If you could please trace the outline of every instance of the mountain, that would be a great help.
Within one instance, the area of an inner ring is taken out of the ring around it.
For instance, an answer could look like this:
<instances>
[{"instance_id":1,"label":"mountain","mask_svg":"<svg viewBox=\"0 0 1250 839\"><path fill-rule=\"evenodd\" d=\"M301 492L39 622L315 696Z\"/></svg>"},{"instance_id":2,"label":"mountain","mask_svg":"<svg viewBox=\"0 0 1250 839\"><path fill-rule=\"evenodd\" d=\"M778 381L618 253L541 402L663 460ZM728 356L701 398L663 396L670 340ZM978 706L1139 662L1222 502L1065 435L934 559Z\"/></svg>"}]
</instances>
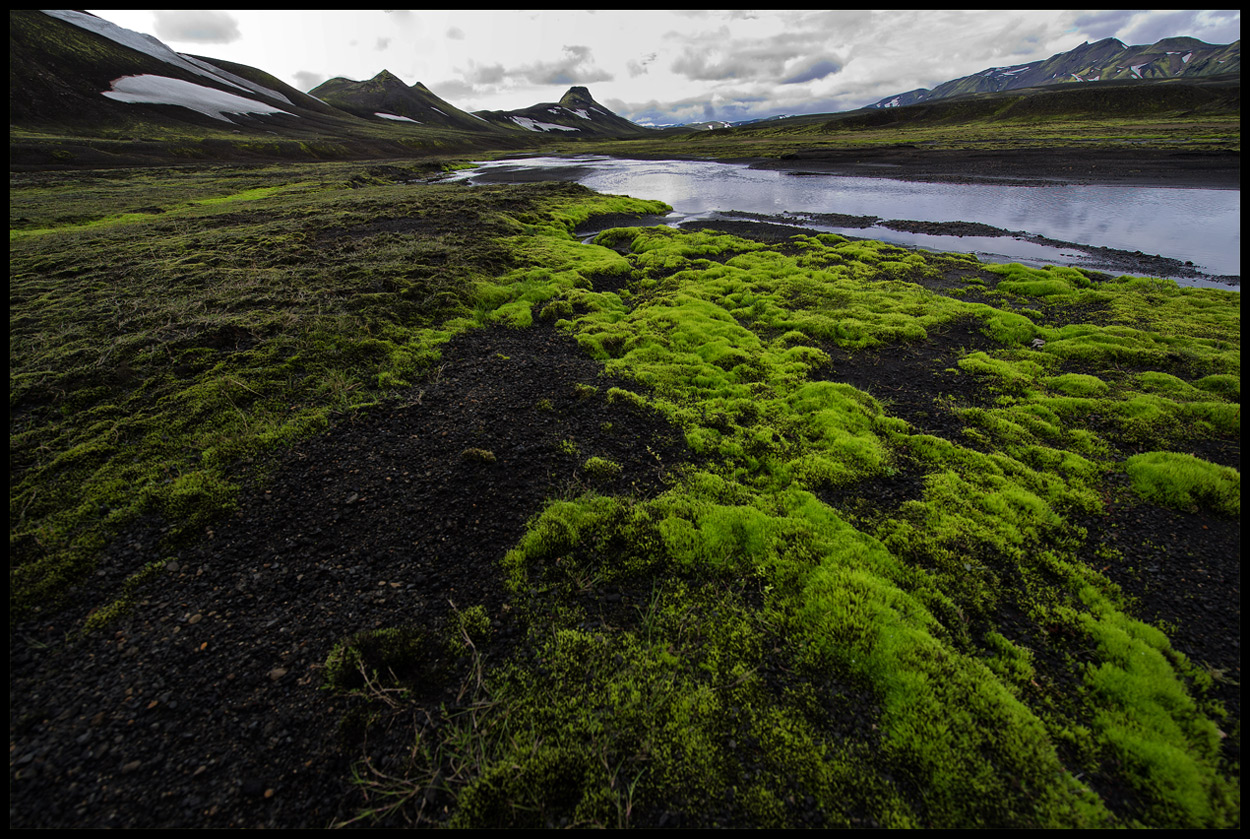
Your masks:
<instances>
[{"instance_id":1,"label":"mountain","mask_svg":"<svg viewBox=\"0 0 1250 839\"><path fill-rule=\"evenodd\" d=\"M370 80L361 82L340 78L331 79L310 91L310 95L344 111L365 119L399 121L476 131L483 131L489 124L481 118L461 110L441 99L419 82L409 86L389 71L384 70Z\"/></svg>"},{"instance_id":2,"label":"mountain","mask_svg":"<svg viewBox=\"0 0 1250 839\"><path fill-rule=\"evenodd\" d=\"M153 37L128 30L83 11L10 11L10 168L62 165L134 165L182 159L327 159L393 157L432 152L467 153L475 150L530 148L534 138L501 129L445 103L419 84L409 88L388 72L364 83L336 80L326 83L328 101L299 91L259 69L222 60L177 53Z\"/></svg>"},{"instance_id":3,"label":"mountain","mask_svg":"<svg viewBox=\"0 0 1250 839\"><path fill-rule=\"evenodd\" d=\"M638 125L616 114L595 101L586 87L574 86L567 91L558 103L541 103L521 110L503 111L478 111L475 115L494 125L514 129L576 137L615 137L650 136L656 133L654 129Z\"/></svg>"},{"instance_id":4,"label":"mountain","mask_svg":"<svg viewBox=\"0 0 1250 839\"><path fill-rule=\"evenodd\" d=\"M1145 46L1127 46L1112 37L1091 44L1087 42L1072 50L1030 63L987 69L975 74L946 82L932 89L917 89L884 98L867 107L872 108L888 108L977 93L991 93L1045 85L1117 80L1158 79L1236 74L1240 72L1240 40L1228 45L1212 45L1189 37L1173 37Z\"/></svg>"},{"instance_id":5,"label":"mountain","mask_svg":"<svg viewBox=\"0 0 1250 839\"><path fill-rule=\"evenodd\" d=\"M203 126L281 124L304 120L323 126L348 116L254 68L175 52L154 38L122 28L82 11L10 12L10 122L20 124L52 124L89 127L130 126L146 122Z\"/></svg>"}]
</instances>

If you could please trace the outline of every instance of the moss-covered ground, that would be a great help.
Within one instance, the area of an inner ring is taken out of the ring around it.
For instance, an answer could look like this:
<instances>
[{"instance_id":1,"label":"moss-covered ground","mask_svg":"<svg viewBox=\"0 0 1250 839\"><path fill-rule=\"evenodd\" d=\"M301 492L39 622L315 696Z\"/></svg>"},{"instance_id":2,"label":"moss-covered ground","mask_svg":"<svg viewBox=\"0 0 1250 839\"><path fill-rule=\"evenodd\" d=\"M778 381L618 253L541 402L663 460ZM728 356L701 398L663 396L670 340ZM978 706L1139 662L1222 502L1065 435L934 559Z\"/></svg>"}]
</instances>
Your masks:
<instances>
[{"instance_id":1,"label":"moss-covered ground","mask_svg":"<svg viewBox=\"0 0 1250 839\"><path fill-rule=\"evenodd\" d=\"M596 215L657 212L658 205L559 185L483 187L406 183L427 171L349 165L18 177L11 182L10 331L10 621L34 621L78 590L73 630L94 630L131 608L157 566L140 564L113 590L78 588L116 535L156 519L170 551L199 538L300 441L404 394L436 374L447 340L476 327L561 330L628 389L581 386L586 398L664 421L683 435L690 457L658 494L614 493L623 464L566 442L586 481L549 502L495 568L508 600L494 613L468 602L437 628L360 627L337 643L325 665L329 685L359 691L367 738L402 742L403 760L357 764L361 820L480 826L1229 826L1239 823L1239 727L1213 692L1213 663L1191 660L1106 573L1118 548L1091 538L1090 526L1122 504L1208 517L1214 528L1239 523L1239 296L1146 278L983 264L968 256L922 253L824 234L773 245L708 231L616 227L584 245L572 231ZM390 675L431 646L460 667L441 696ZM864 371L895 358L915 361L879 377ZM504 644L491 627L519 628Z\"/></svg>"}]
</instances>

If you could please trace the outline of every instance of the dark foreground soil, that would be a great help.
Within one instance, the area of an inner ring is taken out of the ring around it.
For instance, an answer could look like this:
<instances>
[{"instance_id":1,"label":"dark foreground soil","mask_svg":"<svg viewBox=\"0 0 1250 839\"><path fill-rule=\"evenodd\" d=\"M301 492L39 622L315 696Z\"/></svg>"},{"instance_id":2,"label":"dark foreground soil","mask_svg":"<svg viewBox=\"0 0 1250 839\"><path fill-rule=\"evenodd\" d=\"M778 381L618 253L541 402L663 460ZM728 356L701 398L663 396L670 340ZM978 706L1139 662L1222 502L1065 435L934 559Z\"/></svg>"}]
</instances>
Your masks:
<instances>
[{"instance_id":1,"label":"dark foreground soil","mask_svg":"<svg viewBox=\"0 0 1250 839\"><path fill-rule=\"evenodd\" d=\"M918 145L902 145L871 149L814 149L793 152L776 159L750 161L755 168L780 169L799 176L830 174L955 183L990 183L1008 185L1038 185L1044 183L1089 183L1229 189L1240 189L1240 156L1237 152L1225 151L1077 147L1009 149L933 149Z\"/></svg>"},{"instance_id":2,"label":"dark foreground soil","mask_svg":"<svg viewBox=\"0 0 1250 839\"><path fill-rule=\"evenodd\" d=\"M592 488L611 493L655 494L670 466L684 460L681 437L650 416L606 404L609 386L637 387L599 377L600 365L586 357L572 340L545 325L523 330L476 329L444 347L445 365L403 401L339 423L332 431L293 450L267 482L247 495L234 518L219 525L197 544L179 550L130 617L81 640L66 640L82 623L75 608L17 627L10 648L10 826L325 826L364 805L348 781L360 745L339 735L348 700L323 688L322 667L334 643L360 630L396 626L440 628L453 609L484 605L494 620L498 648L514 643L499 566L546 500ZM99 602L111 585L135 568L162 557L160 522L148 522L111 547L93 584L75 602ZM604 484L585 475L582 463L594 454L622 465L621 477ZM439 689L424 698L433 704L455 698Z\"/></svg>"},{"instance_id":3,"label":"dark foreground soil","mask_svg":"<svg viewBox=\"0 0 1250 839\"><path fill-rule=\"evenodd\" d=\"M10 646L10 825L24 827L269 827L326 826L357 814L367 801L350 780L352 767L365 751L379 760L411 744L411 719L385 742L362 743L350 724L358 699L324 689L324 660L336 642L363 629L403 626L443 629L456 608L484 605L496 628L484 660L499 661L524 643L524 629L511 619L499 563L547 499L595 488L647 497L663 488L669 469L688 459L678 434L651 416L607 404L609 382L571 340L547 325L522 330L477 329L445 346L443 367L402 401L341 421L328 432L291 450L263 484L248 492L236 515L181 550L161 549L162 522L145 522L111 547L97 576L65 611L16 627ZM1139 617L1168 627L1175 646L1214 677L1213 698L1228 708L1226 756L1239 760L1239 522L1204 514L1160 510L1124 492L1108 498L1107 515L1083 523L1090 533L1086 558L1137 600ZM981 383L950 371L961 354L987 344L972 323L954 324L926 342L851 354L829 346L833 364L823 375L869 391L922 432L956 438L961 426L945 405L986 399ZM75 602L100 602L132 568L167 555L173 557L130 616L84 639L74 635L83 617ZM885 515L922 491L922 476L902 468L895 476L825 499L854 521ZM1239 441L1192 441L1193 453L1239 469ZM428 686L416 699L417 710L455 701L460 675ZM591 453L623 465L620 479L597 486L582 466ZM663 813L666 823L701 823L698 814ZM1120 551L1112 565L1098 558L1103 545ZM1047 639L1027 638L1030 647L1043 650ZM1101 791L1114 806L1116 790ZM599 592L606 603L621 593Z\"/></svg>"},{"instance_id":4,"label":"dark foreground soil","mask_svg":"<svg viewBox=\"0 0 1250 839\"><path fill-rule=\"evenodd\" d=\"M359 416L342 417L330 431L291 450L263 482L246 493L236 514L191 545L164 547L164 522L143 521L108 550L95 577L61 609L14 627L10 647L10 827L323 827L355 815L366 803L350 777L363 745L350 733L354 699L323 688L325 658L338 641L364 629L398 626L444 627L456 609L484 605L496 628L485 660L497 660L522 641L523 630L511 620L499 563L547 500L591 488L646 496L660 491L671 468L688 459L679 434L650 416L607 404L607 388L637 386L607 380L570 339L543 324L524 330L476 330L445 346L443 367L402 399ZM1240 522L1200 513L1161 510L1122 491L1108 497L1107 515L1082 523L1089 533L1087 559L1137 600L1137 616L1168 628L1173 645L1213 676L1212 698L1228 709L1226 756L1240 761ZM985 338L965 323L921 343L851 354L828 348L835 361L828 375L867 390L923 432L952 437L960 430L946 399L973 405L986 396L974 378L948 374L963 351L979 348ZM134 568L168 557L171 561L143 590L135 610L103 631L80 638L84 603L107 602ZM903 469L891 479L825 500L850 517L886 514L921 491L920 477ZM1239 440L1189 442L1194 455L1240 469ZM597 485L582 467L591 454L622 464L620 479ZM738 233L780 241L795 231L744 220ZM454 678L417 698L428 706L456 699ZM1113 564L1099 558L1103 545L1119 553ZM402 749L409 734L399 731L392 746ZM827 160L815 168L829 172L842 163Z\"/></svg>"}]
</instances>

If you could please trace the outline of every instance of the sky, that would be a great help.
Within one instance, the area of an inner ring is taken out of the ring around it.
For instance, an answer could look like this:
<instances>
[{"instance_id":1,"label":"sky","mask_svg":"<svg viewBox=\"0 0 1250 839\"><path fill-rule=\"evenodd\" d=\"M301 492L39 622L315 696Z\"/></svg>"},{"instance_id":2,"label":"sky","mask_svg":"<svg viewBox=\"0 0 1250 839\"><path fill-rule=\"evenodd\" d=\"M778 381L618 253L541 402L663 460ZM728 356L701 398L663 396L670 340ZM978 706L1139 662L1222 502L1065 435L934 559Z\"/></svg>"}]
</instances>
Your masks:
<instances>
[{"instance_id":1,"label":"sky","mask_svg":"<svg viewBox=\"0 0 1250 839\"><path fill-rule=\"evenodd\" d=\"M558 100L571 85L585 85L597 101L626 118L652 125L842 111L862 107L887 96L937 84L991 67L1027 63L1110 36L1132 46L1183 35L1222 45L1240 39L1240 10L798 11L662 11L356 10L342 11L191 10L89 11L117 25L156 36L176 51L228 60L259 68L304 91L337 76L363 81L387 69L410 85L419 81L448 102L465 110L510 110Z\"/></svg>"}]
</instances>

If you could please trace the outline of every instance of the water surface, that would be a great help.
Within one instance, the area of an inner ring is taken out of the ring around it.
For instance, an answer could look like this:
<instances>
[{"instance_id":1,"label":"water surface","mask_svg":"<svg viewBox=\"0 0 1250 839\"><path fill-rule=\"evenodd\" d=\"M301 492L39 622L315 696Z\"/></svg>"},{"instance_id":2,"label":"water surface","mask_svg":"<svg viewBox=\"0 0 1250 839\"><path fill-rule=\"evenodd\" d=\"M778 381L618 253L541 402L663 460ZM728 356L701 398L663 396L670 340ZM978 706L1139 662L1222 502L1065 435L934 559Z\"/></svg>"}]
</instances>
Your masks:
<instances>
[{"instance_id":1,"label":"water surface","mask_svg":"<svg viewBox=\"0 0 1250 839\"><path fill-rule=\"evenodd\" d=\"M782 171L750 169L746 164L675 160L631 160L589 155L574 157L544 157L486 162L457 176L477 181L525 179L528 172L537 180L554 177L576 181L599 192L662 200L674 208L673 224L734 211L771 214L837 213L934 222L974 222L1078 244L1173 258L1211 276L1240 277L1240 192L1229 190L1090 185L1011 185L931 183L830 175L799 176ZM1057 248L1009 237L963 237L905 233L882 227L844 228L815 224L796 218L795 223L850 235L939 250L972 252L989 261L1016 260L1038 264L1096 265L1096 260L1078 248Z\"/></svg>"}]
</instances>

